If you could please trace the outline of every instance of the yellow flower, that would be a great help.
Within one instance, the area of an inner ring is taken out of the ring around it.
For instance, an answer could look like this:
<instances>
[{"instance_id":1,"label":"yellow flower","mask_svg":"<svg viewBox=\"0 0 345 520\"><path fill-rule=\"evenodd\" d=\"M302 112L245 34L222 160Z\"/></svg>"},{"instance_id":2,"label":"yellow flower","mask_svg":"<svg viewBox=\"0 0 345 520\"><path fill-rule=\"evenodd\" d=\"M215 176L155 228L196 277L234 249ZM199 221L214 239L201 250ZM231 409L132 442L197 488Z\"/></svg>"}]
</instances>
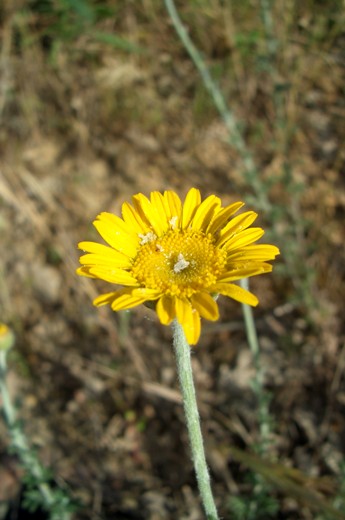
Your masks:
<instances>
[{"instance_id":1,"label":"yellow flower","mask_svg":"<svg viewBox=\"0 0 345 520\"><path fill-rule=\"evenodd\" d=\"M6 351L10 349L14 344L15 339L14 334L10 328L6 325L0 322L0 351Z\"/></svg>"},{"instance_id":2,"label":"yellow flower","mask_svg":"<svg viewBox=\"0 0 345 520\"><path fill-rule=\"evenodd\" d=\"M80 242L78 247L88 253L80 258L81 267L76 272L81 275L104 280L125 287L97 297L94 301L95 306L110 304L114 311L132 308L147 301L154 301L157 314L161 324L169 325L175 318L182 325L188 342L196 345L200 335L200 316L209 320L217 320L219 316L218 305L213 297L219 293L243 303L255 306L258 302L256 296L233 283L235 280L272 271L272 266L265 261L274 259L279 252L278 248L272 245L253 245L265 232L259 227L250 227L258 215L251 210L230 219L244 204L239 201L223 208L219 198L213 194L202 201L199 190L192 188L188 193L183 204L174 191L152 192L149 199L140 193L132 197L133 205L126 202L122 205L122 218L104 211L95 219L94 226L109 246L91 242Z\"/></svg>"}]
</instances>

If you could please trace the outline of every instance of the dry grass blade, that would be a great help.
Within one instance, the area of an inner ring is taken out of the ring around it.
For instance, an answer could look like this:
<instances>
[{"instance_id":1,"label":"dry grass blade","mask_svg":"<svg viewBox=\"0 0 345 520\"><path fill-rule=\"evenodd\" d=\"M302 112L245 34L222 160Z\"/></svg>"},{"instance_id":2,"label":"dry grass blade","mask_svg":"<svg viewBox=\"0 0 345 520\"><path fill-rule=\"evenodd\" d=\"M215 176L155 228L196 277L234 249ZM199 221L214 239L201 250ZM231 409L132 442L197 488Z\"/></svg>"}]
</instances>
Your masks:
<instances>
[{"instance_id":1,"label":"dry grass blade","mask_svg":"<svg viewBox=\"0 0 345 520\"><path fill-rule=\"evenodd\" d=\"M288 468L280 464L270 462L263 459L256 455L250 454L231 446L230 451L233 458L238 462L242 463L253 471L261 475L273 486L279 489L287 495L294 498L315 511L322 512L332 519L339 520L345 520L345 515L330 505L321 493L325 492L334 494L336 490L334 483L328 479L324 478L315 478L307 476L300 471L294 468Z\"/></svg>"}]
</instances>

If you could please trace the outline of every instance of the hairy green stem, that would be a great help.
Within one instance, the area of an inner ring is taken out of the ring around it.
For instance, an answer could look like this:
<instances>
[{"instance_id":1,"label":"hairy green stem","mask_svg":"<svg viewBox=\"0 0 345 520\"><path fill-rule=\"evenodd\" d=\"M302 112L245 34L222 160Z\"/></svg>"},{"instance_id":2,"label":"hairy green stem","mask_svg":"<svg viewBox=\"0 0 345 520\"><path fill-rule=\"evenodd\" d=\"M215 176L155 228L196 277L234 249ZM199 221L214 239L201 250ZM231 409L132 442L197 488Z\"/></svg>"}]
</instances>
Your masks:
<instances>
[{"instance_id":1,"label":"hairy green stem","mask_svg":"<svg viewBox=\"0 0 345 520\"><path fill-rule=\"evenodd\" d=\"M173 326L173 341L177 363L178 373L183 400L184 409L189 437L193 461L200 493L203 504L206 514L208 520L218 520L218 516L210 484L210 478L206 461L200 424L200 420L198 411L191 364L191 349L185 337L184 331L178 322L174 319Z\"/></svg>"},{"instance_id":2,"label":"hairy green stem","mask_svg":"<svg viewBox=\"0 0 345 520\"><path fill-rule=\"evenodd\" d=\"M13 405L10 396L6 382L7 364L7 351L0 349L0 392L2 399L3 414L9 431L12 446L18 455L20 460L28 474L32 475L37 482L37 486L43 499L44 504L46 508L50 513L51 520L69 520L70 516L69 512L60 512L58 516L55 515L53 510L56 503L56 499L53 492L48 483L44 482L45 478L45 469L37 458L35 454L30 448L26 437L19 423L16 418L16 413Z\"/></svg>"}]
</instances>

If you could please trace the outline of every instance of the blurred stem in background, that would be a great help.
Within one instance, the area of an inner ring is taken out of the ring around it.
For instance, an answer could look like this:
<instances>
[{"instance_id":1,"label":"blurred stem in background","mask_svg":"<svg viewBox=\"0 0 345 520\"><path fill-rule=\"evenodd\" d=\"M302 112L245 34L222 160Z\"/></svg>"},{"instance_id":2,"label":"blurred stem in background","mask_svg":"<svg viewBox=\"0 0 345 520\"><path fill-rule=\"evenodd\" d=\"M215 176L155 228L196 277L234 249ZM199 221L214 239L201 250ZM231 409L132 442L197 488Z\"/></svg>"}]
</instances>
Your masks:
<instances>
[{"instance_id":1,"label":"blurred stem in background","mask_svg":"<svg viewBox=\"0 0 345 520\"><path fill-rule=\"evenodd\" d=\"M248 305L242 304L243 313L245 324L248 343L252 354L255 371L253 382L253 389L258 400L258 409L260 437L257 450L260 454L264 455L272 442L271 437L271 429L272 421L269 410L269 398L267 393L264 388L264 373L260 358L260 349L258 337L252 308ZM247 278L240 280L240 284L243 289L249 290L249 282Z\"/></svg>"},{"instance_id":2,"label":"blurred stem in background","mask_svg":"<svg viewBox=\"0 0 345 520\"><path fill-rule=\"evenodd\" d=\"M265 193L262 189L253 157L243 138L237 121L234 115L228 108L221 92L211 76L209 71L200 53L191 40L179 17L174 4L173 0L164 0L167 9L177 33L197 68L202 78L205 87L210 94L216 107L224 122L229 133L229 143L237 150L243 161L245 178L248 184L250 184L255 193L257 205L258 208L263 210L268 211L270 207L270 203Z\"/></svg>"},{"instance_id":3,"label":"blurred stem in background","mask_svg":"<svg viewBox=\"0 0 345 520\"><path fill-rule=\"evenodd\" d=\"M15 341L14 334L6 325L0 324L0 394L2 398L2 408L3 414L8 430L12 449L18 457L24 469L26 474L24 479L28 489L25 495L25 501L29 511L34 511L41 507L48 512L50 520L70 520L71 516L71 512L74 508L68 495L61 488L52 489L48 482L49 474L45 467L41 464L35 453L29 445L28 441L22 427L21 423L16 417L16 411L12 403L6 380L7 370L7 355L9 351L13 346Z\"/></svg>"}]
</instances>

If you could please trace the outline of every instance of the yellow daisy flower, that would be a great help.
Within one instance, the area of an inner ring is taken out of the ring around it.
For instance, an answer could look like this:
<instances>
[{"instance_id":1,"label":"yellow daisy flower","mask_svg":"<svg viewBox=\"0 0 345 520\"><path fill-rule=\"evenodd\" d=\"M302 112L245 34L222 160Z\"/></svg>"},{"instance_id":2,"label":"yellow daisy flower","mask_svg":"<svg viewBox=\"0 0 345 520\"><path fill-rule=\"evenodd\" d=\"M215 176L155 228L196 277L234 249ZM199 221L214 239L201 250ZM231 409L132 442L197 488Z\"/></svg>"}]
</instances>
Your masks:
<instances>
[{"instance_id":1,"label":"yellow daisy flower","mask_svg":"<svg viewBox=\"0 0 345 520\"><path fill-rule=\"evenodd\" d=\"M274 259L279 252L278 248L272 245L253 245L265 232L259 227L250 227L258 215L254 211L249 211L231 218L244 204L239 201L223 208L219 198L213 194L202 201L199 189L191 188L183 203L174 191L152 192L149 199L140 193L132 197L133 205L126 202L122 205L122 218L106 212L101 213L94 222L94 226L108 245L91 242L80 242L77 247L86 252L80 259L82 266L76 272L81 275L104 280L124 287L96 298L93 304L97 306L109 304L114 311L129 309L147 301L154 301L157 314L161 324L168 325L176 318L182 326L189 344L197 344L200 334L200 316L213 321L219 318L219 310L214 295L221 294L243 303L256 306L259 300L252 294L232 282L251 276L269 272L273 269L266 261Z\"/></svg>"}]
</instances>

